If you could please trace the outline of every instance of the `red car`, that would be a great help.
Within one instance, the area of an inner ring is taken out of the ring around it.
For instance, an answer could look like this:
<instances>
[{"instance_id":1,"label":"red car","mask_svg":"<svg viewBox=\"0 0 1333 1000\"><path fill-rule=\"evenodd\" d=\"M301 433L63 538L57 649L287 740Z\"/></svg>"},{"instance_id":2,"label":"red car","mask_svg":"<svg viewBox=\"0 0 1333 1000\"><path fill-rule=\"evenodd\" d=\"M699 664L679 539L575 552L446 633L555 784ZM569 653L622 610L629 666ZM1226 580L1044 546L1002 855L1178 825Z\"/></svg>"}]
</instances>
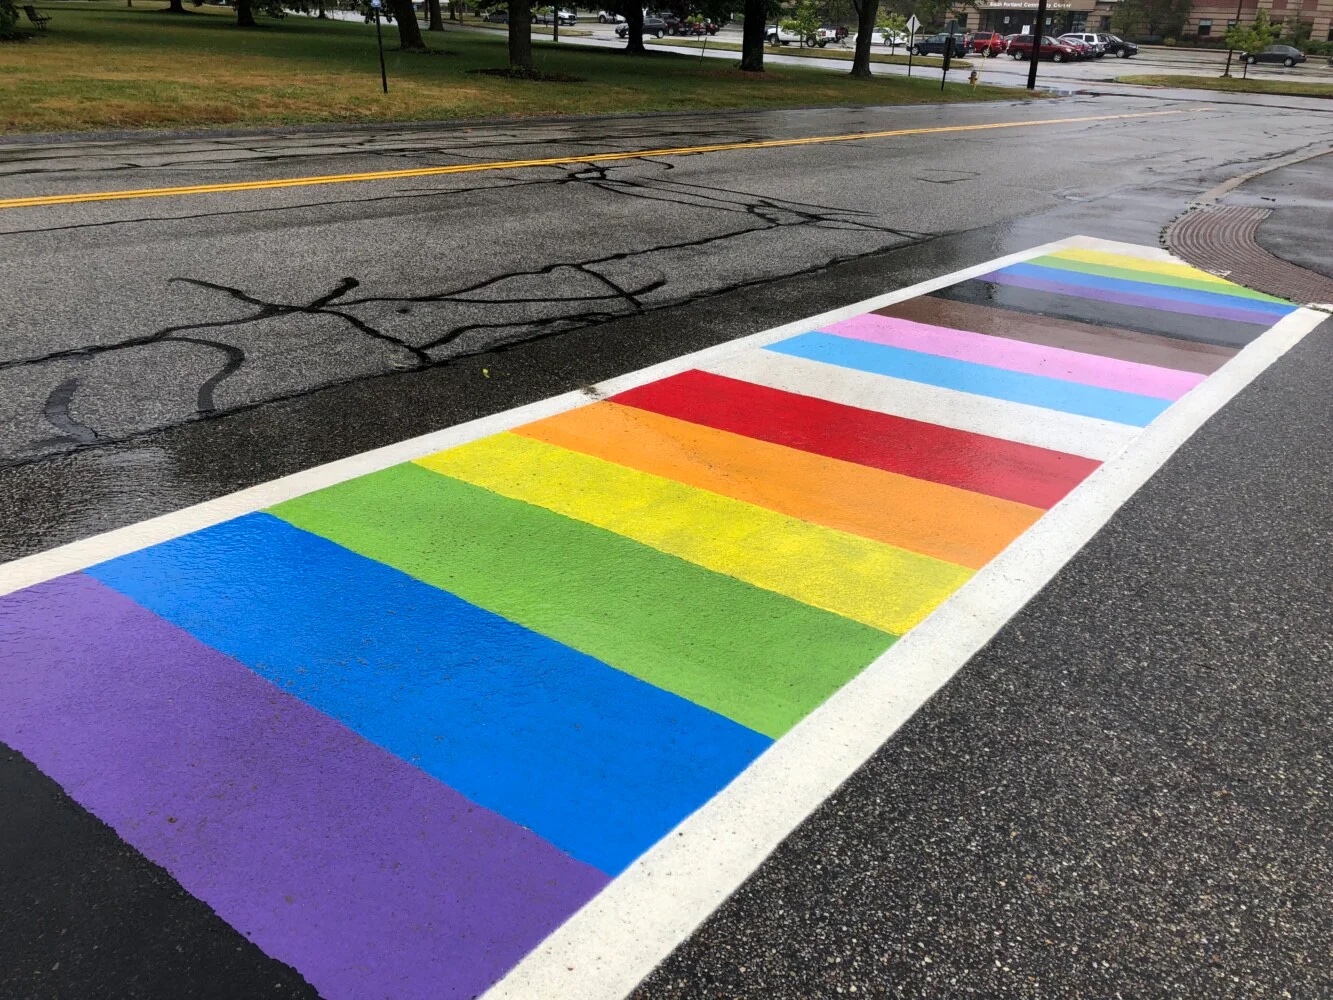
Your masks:
<instances>
[{"instance_id":1,"label":"red car","mask_svg":"<svg viewBox=\"0 0 1333 1000\"><path fill-rule=\"evenodd\" d=\"M992 57L1005 51L1005 38L997 32L983 31L974 32L970 39L968 49L971 53Z\"/></svg>"},{"instance_id":2,"label":"red car","mask_svg":"<svg viewBox=\"0 0 1333 1000\"><path fill-rule=\"evenodd\" d=\"M1065 44L1050 36L1043 36L1041 42L1038 55L1039 59L1050 59L1056 62L1070 61L1079 57L1079 52L1072 46ZM1017 59L1031 58L1033 43L1033 35L1018 35L1011 39L1008 46L1008 51L1012 58Z\"/></svg>"}]
</instances>

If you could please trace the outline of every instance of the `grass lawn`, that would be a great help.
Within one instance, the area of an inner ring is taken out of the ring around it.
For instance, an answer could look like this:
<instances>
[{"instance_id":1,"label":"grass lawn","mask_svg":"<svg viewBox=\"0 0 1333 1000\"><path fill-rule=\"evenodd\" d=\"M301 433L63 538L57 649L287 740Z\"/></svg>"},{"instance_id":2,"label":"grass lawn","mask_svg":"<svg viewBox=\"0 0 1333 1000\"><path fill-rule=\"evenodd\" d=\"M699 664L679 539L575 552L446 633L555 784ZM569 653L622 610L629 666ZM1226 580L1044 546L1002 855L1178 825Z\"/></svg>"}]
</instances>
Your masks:
<instances>
[{"instance_id":1,"label":"grass lawn","mask_svg":"<svg viewBox=\"0 0 1333 1000\"><path fill-rule=\"evenodd\" d=\"M1243 79L1238 76L1228 78L1169 75L1129 75L1116 78L1116 82L1136 85L1211 90L1216 91L1333 98L1333 83L1293 80Z\"/></svg>"},{"instance_id":2,"label":"grass lawn","mask_svg":"<svg viewBox=\"0 0 1333 1000\"><path fill-rule=\"evenodd\" d=\"M839 73L785 66L749 76L725 64L665 51L633 59L617 51L548 43L535 45L538 69L581 79L578 83L530 82L467 72L506 65L505 37L471 30L425 33L429 45L442 50L418 56L397 52L397 28L387 24L385 34L390 94L381 94L373 27L358 22L322 21L297 15L278 20L261 17L259 29L236 29L230 8L188 6L186 15L163 14L164 4L107 2L47 2L42 7L52 18L47 34L19 43L0 43L0 132L57 131L144 127L225 126L319 122L367 122L793 106L918 103L1017 98L1015 90L952 84L941 94L936 81L886 77L860 82Z\"/></svg>"},{"instance_id":3,"label":"grass lawn","mask_svg":"<svg viewBox=\"0 0 1333 1000\"><path fill-rule=\"evenodd\" d=\"M806 48L793 45L783 46L766 46L765 51L770 54L811 58L836 59L849 61L855 56L850 44L846 50L840 47ZM872 48L871 62L901 65L907 65L910 61L906 54L898 55ZM648 39L650 45L684 46L702 48L702 41L696 38ZM911 59L913 66L940 68L943 60L930 56L918 56ZM707 48L735 51L742 50L739 43L709 39ZM968 60L955 58L951 62L951 69L970 69L972 64Z\"/></svg>"}]
</instances>

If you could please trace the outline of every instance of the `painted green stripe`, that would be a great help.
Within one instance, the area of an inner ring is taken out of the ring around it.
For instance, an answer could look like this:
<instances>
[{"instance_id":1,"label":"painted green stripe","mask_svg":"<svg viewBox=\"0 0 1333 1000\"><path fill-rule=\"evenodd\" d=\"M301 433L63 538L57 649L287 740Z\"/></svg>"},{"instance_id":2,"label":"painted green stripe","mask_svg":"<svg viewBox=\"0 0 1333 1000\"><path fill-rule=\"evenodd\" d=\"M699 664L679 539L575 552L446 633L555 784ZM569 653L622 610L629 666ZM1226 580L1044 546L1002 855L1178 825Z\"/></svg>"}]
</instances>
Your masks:
<instances>
[{"instance_id":1,"label":"painted green stripe","mask_svg":"<svg viewBox=\"0 0 1333 1000\"><path fill-rule=\"evenodd\" d=\"M1291 305L1285 300L1252 290L1231 282L1225 284L1093 263L1054 256L1043 256L1027 262L1035 265L1100 276L1195 290L1286 305Z\"/></svg>"},{"instance_id":2,"label":"painted green stripe","mask_svg":"<svg viewBox=\"0 0 1333 1000\"><path fill-rule=\"evenodd\" d=\"M407 463L280 504L269 512L295 525L404 572L776 739L893 643L891 635L699 567L607 531Z\"/></svg>"}]
</instances>

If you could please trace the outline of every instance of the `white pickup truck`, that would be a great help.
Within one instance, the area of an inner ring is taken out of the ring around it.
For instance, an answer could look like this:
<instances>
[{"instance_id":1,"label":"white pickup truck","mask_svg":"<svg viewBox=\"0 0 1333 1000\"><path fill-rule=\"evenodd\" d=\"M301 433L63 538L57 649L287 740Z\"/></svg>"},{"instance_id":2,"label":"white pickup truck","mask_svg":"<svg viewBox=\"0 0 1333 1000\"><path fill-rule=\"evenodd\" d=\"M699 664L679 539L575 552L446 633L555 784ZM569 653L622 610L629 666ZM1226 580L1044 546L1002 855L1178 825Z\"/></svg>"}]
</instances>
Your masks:
<instances>
[{"instance_id":1,"label":"white pickup truck","mask_svg":"<svg viewBox=\"0 0 1333 1000\"><path fill-rule=\"evenodd\" d=\"M805 45L812 47L824 47L829 40L816 33L811 34L803 39L799 33L791 31L780 25L767 25L765 33L765 39L769 44L780 45L786 45L790 43L801 43L803 40Z\"/></svg>"}]
</instances>

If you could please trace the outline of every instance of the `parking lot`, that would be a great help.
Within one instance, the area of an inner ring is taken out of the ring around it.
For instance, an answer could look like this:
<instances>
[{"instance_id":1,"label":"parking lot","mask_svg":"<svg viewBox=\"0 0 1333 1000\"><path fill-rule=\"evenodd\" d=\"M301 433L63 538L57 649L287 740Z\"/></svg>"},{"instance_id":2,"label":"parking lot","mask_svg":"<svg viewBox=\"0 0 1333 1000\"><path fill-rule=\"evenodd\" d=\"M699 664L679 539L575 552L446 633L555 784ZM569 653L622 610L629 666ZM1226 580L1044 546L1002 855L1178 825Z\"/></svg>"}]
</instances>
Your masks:
<instances>
[{"instance_id":1,"label":"parking lot","mask_svg":"<svg viewBox=\"0 0 1333 1000\"><path fill-rule=\"evenodd\" d=\"M1219 76L1226 61L1226 51L1144 46L1136 56L1125 60L1109 57L1056 64L1050 61L1042 61L1038 80L1052 86L1114 81L1117 77L1142 74L1181 75L1212 77ZM1293 79L1333 83L1333 70L1325 57L1311 56L1308 62L1291 69L1278 65L1257 65L1249 67L1250 78L1270 80ZM979 72L983 82L996 85L1025 86L1028 69L1027 61L1000 56L989 58L973 56L968 59ZM620 46L625 43L615 36L615 24L602 24L585 12L580 12L577 30L591 33L570 39L571 43ZM796 45L766 48L766 59L780 63L796 61L836 71L846 71L839 61L804 59ZM724 27L709 41L739 44L741 39L740 25L732 23ZM874 73L906 73L906 67L875 63ZM727 47L704 53L710 57L734 59L738 57ZM1237 59L1232 62L1233 75L1239 76L1241 68ZM844 46L850 52L854 44L850 35ZM648 45L658 44L655 39L647 38ZM905 50L900 47L895 51L905 55Z\"/></svg>"}]
</instances>

